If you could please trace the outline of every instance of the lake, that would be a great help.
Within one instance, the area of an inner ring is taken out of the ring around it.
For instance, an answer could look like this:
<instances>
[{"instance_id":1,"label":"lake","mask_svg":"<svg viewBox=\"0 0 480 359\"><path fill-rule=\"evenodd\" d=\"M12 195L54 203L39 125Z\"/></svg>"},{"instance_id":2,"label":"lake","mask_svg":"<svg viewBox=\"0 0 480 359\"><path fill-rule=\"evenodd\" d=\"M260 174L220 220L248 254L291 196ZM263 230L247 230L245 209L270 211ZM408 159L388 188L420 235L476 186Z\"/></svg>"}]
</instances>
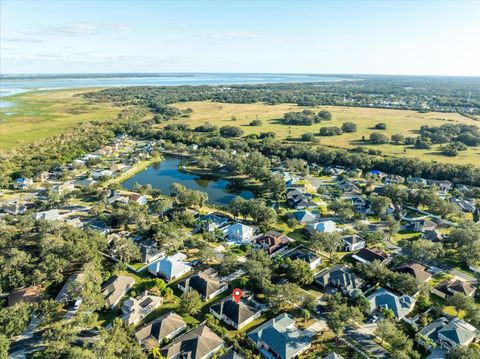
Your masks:
<instances>
[{"instance_id":1,"label":"lake","mask_svg":"<svg viewBox=\"0 0 480 359\"><path fill-rule=\"evenodd\" d=\"M41 75L0 75L0 98L32 90L60 89L102 87L137 86L166 86L189 85L254 84L273 83L333 82L349 80L348 78L324 75L308 74L273 74L223 73L185 73L177 74L173 73L131 74L63 74Z\"/></svg>"},{"instance_id":2,"label":"lake","mask_svg":"<svg viewBox=\"0 0 480 359\"><path fill-rule=\"evenodd\" d=\"M226 206L236 196L240 196L247 199L255 198L253 192L246 190L235 188L235 182L219 178L208 178L193 174L186 173L179 170L179 166L181 162L181 157L175 156L165 156L165 159L158 163L153 164L145 170L133 176L122 184L124 188L131 190L136 182L142 185L150 184L155 188L161 190L163 194L171 195L170 185L174 183L179 183L190 189L206 192L209 198L207 202L211 204L221 205Z\"/></svg>"}]
</instances>

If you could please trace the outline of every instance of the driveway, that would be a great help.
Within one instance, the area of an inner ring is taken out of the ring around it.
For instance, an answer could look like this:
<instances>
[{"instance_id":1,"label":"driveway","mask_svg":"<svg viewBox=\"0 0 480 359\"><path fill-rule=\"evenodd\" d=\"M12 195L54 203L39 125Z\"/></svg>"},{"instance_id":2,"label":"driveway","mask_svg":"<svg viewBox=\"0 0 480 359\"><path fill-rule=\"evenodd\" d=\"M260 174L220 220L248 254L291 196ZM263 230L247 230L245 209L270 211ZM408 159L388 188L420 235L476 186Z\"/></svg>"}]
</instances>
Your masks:
<instances>
[{"instance_id":1,"label":"driveway","mask_svg":"<svg viewBox=\"0 0 480 359\"><path fill-rule=\"evenodd\" d=\"M362 346L365 351L367 351L377 358L384 359L391 358L390 353L372 340L373 337L371 333L370 328L366 326L363 326L359 328L351 327L347 327L345 331L345 335Z\"/></svg>"}]
</instances>

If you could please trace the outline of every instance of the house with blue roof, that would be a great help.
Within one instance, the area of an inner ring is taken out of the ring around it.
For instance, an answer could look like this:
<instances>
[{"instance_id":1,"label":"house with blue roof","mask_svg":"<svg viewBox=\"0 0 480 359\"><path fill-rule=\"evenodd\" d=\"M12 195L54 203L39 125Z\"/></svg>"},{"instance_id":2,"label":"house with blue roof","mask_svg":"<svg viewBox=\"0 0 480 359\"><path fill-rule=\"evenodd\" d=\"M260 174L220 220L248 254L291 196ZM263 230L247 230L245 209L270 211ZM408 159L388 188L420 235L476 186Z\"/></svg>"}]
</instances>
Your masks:
<instances>
[{"instance_id":1,"label":"house with blue roof","mask_svg":"<svg viewBox=\"0 0 480 359\"><path fill-rule=\"evenodd\" d=\"M372 294L367 298L370 303L371 312L374 312L375 310L384 309L391 310L395 316L396 320L400 320L406 317L413 309L415 305L416 301L414 298L407 295L398 296L382 287Z\"/></svg>"},{"instance_id":2,"label":"house with blue roof","mask_svg":"<svg viewBox=\"0 0 480 359\"><path fill-rule=\"evenodd\" d=\"M18 178L14 180L13 185L14 188L24 190L31 186L33 183L32 179L21 177L23 178Z\"/></svg>"},{"instance_id":3,"label":"house with blue roof","mask_svg":"<svg viewBox=\"0 0 480 359\"><path fill-rule=\"evenodd\" d=\"M288 359L296 357L310 348L311 344L311 336L296 327L294 319L287 314L283 313L260 326L255 329L248 334L248 338L253 342L265 357L270 358Z\"/></svg>"}]
</instances>

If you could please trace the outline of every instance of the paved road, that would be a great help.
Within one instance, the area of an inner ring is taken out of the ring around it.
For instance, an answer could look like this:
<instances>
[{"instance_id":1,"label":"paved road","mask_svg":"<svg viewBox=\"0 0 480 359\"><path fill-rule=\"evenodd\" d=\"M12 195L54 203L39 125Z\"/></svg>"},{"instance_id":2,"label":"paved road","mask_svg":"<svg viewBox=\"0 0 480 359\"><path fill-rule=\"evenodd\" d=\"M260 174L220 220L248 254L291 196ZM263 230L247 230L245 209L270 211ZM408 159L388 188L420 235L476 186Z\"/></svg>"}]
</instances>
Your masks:
<instances>
[{"instance_id":1,"label":"paved road","mask_svg":"<svg viewBox=\"0 0 480 359\"><path fill-rule=\"evenodd\" d=\"M363 327L359 328L351 327L347 327L344 334L362 346L365 351L367 351L377 358L382 359L388 359L392 357L389 352L379 345L372 340L372 336L369 330Z\"/></svg>"}]
</instances>

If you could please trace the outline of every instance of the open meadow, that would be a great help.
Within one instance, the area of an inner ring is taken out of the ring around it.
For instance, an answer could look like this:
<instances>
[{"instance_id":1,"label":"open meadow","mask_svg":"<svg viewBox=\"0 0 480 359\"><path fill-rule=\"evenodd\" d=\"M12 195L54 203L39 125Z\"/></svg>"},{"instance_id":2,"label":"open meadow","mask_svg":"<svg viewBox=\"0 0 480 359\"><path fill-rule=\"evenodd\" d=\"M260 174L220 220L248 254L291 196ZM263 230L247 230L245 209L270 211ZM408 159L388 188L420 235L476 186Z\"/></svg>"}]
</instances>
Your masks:
<instances>
[{"instance_id":1,"label":"open meadow","mask_svg":"<svg viewBox=\"0 0 480 359\"><path fill-rule=\"evenodd\" d=\"M291 104L267 105L262 103L248 104L233 104L210 102L187 102L172 105L181 109L191 108L193 112L190 118L179 120L194 127L207 122L221 127L226 125L239 126L244 130L245 135L263 132L275 132L278 138L299 141L302 134L309 132L318 134L320 127L327 126L341 126L345 121L357 123L358 129L356 133L347 133L337 136L317 136L322 145L334 147L351 148L359 146L381 150L383 154L394 156L416 157L429 161L436 161L444 163L469 164L480 164L480 148L469 148L455 157L442 156L438 151L440 146L435 144L430 150L415 149L411 146L389 144L375 145L361 139L363 135L367 140L372 132L380 132L389 137L394 134L401 134L405 136L415 136L422 125L437 126L449 123L458 123L480 125L479 122L456 113L439 113L435 112L421 113L414 111L357 107L323 106L309 109L314 111L327 110L331 112L333 117L331 121L326 121L308 126L289 126L281 123L281 118L285 112L294 111L300 111L306 108ZM383 131L372 129L379 122L387 123L387 129ZM249 126L250 121L257 119L262 121L262 126Z\"/></svg>"},{"instance_id":2,"label":"open meadow","mask_svg":"<svg viewBox=\"0 0 480 359\"><path fill-rule=\"evenodd\" d=\"M76 95L93 90L89 89L73 89L65 90L33 91L4 98L6 102L14 103L13 107L1 108L0 113L0 151L9 149L60 134L80 123L90 121L107 121L115 118L122 108L104 103L90 103L81 96Z\"/></svg>"}]
</instances>

